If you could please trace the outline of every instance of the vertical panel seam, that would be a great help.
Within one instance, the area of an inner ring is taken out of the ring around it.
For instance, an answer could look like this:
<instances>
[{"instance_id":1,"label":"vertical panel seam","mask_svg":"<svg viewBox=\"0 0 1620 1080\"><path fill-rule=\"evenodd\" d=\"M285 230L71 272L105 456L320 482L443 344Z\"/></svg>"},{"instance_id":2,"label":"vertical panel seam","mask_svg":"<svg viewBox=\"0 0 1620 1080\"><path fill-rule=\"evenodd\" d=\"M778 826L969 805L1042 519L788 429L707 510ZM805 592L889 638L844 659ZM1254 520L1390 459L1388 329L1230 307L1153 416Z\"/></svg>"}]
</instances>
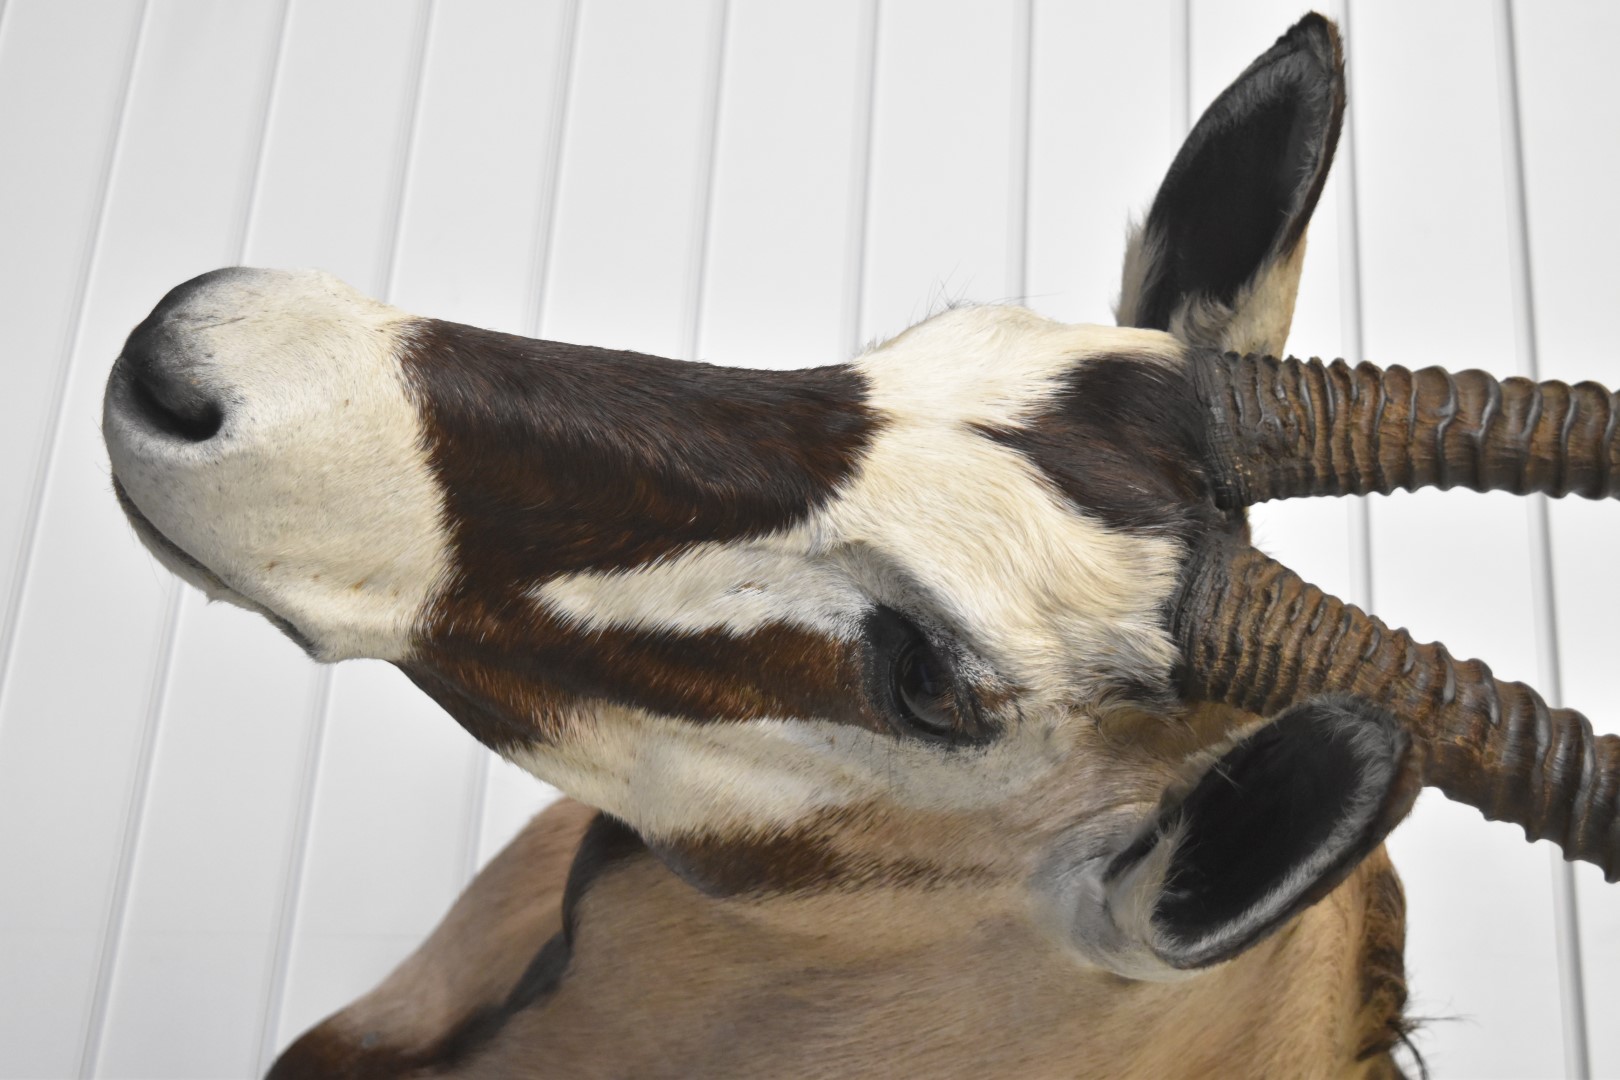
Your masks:
<instances>
[{"instance_id":1,"label":"vertical panel seam","mask_svg":"<svg viewBox=\"0 0 1620 1080\"><path fill-rule=\"evenodd\" d=\"M400 264L400 254L405 213L412 175L412 160L420 133L426 81L425 75L429 42L437 10L437 0L424 0L417 13L416 46L413 62L413 77L407 109L402 118L400 139L390 211L392 221L381 263L382 298L390 304L394 301Z\"/></svg>"},{"instance_id":2,"label":"vertical panel seam","mask_svg":"<svg viewBox=\"0 0 1620 1080\"><path fill-rule=\"evenodd\" d=\"M562 19L551 116L547 137L543 186L540 195L541 211L533 239L528 286L522 325L528 336L539 339L546 306L543 296L548 282L567 118L573 95L573 74L577 52L580 0L567 0ZM476 756L469 794L469 805L462 879L470 883L481 867L492 775L499 758L488 750Z\"/></svg>"},{"instance_id":3,"label":"vertical panel seam","mask_svg":"<svg viewBox=\"0 0 1620 1080\"><path fill-rule=\"evenodd\" d=\"M330 729L335 673L331 667L322 667L317 684L299 792L299 805L278 918L276 952L256 1054L260 1073L272 1063L268 1059L276 1050L291 966L292 951L302 913L302 902L326 733ZM393 221L378 263L385 302L390 299L395 288L411 162L420 126L429 38L436 11L436 0L423 0L417 11L416 40L409 102L400 122L400 146L397 153L390 211Z\"/></svg>"},{"instance_id":4,"label":"vertical panel seam","mask_svg":"<svg viewBox=\"0 0 1620 1080\"><path fill-rule=\"evenodd\" d=\"M1347 360L1354 365L1364 359L1364 319L1361 284L1362 266L1360 243L1359 205L1354 98L1348 89L1351 73L1351 51L1346 52L1347 107L1338 153L1338 170L1340 325L1343 347ZM1348 520L1351 600L1369 611L1374 611L1371 528L1371 504L1367 497L1350 500ZM1337 14L1343 40L1350 40L1351 0L1341 0Z\"/></svg>"},{"instance_id":5,"label":"vertical panel seam","mask_svg":"<svg viewBox=\"0 0 1620 1080\"><path fill-rule=\"evenodd\" d=\"M150 13L151 0L142 0L141 13L127 49L124 75L111 135L101 165L94 215L81 259L69 308L71 314L58 355L56 375L47 400L47 420L33 456L34 476L24 511L24 535L11 567L11 583L0 633L0 719L3 715L10 671L15 658L17 634L39 538L45 496L57 464L66 394L88 315L89 285L104 242L107 214L115 173L125 140L133 80L138 56L144 45Z\"/></svg>"},{"instance_id":6,"label":"vertical panel seam","mask_svg":"<svg viewBox=\"0 0 1620 1080\"><path fill-rule=\"evenodd\" d=\"M144 0L129 49L112 138L104 161L91 238L83 259L72 307L74 312L51 398L52 406L27 511L27 535L17 560L6 623L4 649L0 656L0 699L9 676L27 576L38 542L44 494L57 460L62 414L66 407L66 391L88 314L88 290L102 251L114 177L126 142L135 78L148 35L152 11L149 0ZM140 741L125 803L126 817L101 930L89 1012L85 1014L76 1073L83 1078L94 1065L105 1008L110 959L122 923L123 897L127 896L132 814L145 800L147 770L156 723L155 702L163 693L162 677L148 687L148 702L142 716ZM166 587L164 622L168 622L177 598L177 585L171 578ZM160 650L160 672L167 668Z\"/></svg>"},{"instance_id":7,"label":"vertical panel seam","mask_svg":"<svg viewBox=\"0 0 1620 1080\"><path fill-rule=\"evenodd\" d=\"M729 0L716 0L712 15L711 46L705 89L705 110L699 135L702 150L699 157L703 170L696 185L692 230L690 238L682 345L686 360L699 360L707 289L709 253L711 242L715 182L719 144L720 116L730 29Z\"/></svg>"},{"instance_id":8,"label":"vertical panel seam","mask_svg":"<svg viewBox=\"0 0 1620 1080\"><path fill-rule=\"evenodd\" d=\"M143 734L131 793L106 929L103 933L91 1014L79 1070L81 1077L99 1073L111 1003L111 995L122 952L135 873L148 808L163 717L168 707L180 626L183 616L183 596L177 582L170 578L164 618L163 643L154 663L154 676L143 726ZM238 264L245 258L248 224L253 216L259 194L271 103L281 63L286 34L289 0L281 0L279 26L264 87L254 157L246 179L246 194L231 249Z\"/></svg>"},{"instance_id":9,"label":"vertical panel seam","mask_svg":"<svg viewBox=\"0 0 1620 1080\"><path fill-rule=\"evenodd\" d=\"M303 822L308 813L312 783L312 754L316 754L323 736L324 696L328 691L330 671L318 668L305 727L305 744L300 758L299 783L290 838L282 872L282 892L271 937L271 967L260 996L260 1024L251 1059L257 1072L264 1072L266 1050L274 1045L275 1027L279 1021L279 1000L288 958L284 945L290 939L289 930L297 891L301 884ZM250 192L238 230L239 261L246 262L250 251L268 154L268 146L279 93L285 74L293 0L284 0L272 64L261 114L261 132Z\"/></svg>"},{"instance_id":10,"label":"vertical panel seam","mask_svg":"<svg viewBox=\"0 0 1620 1080\"><path fill-rule=\"evenodd\" d=\"M0 0L0 54L3 54L8 23L8 17L11 7L9 0Z\"/></svg>"},{"instance_id":11,"label":"vertical panel seam","mask_svg":"<svg viewBox=\"0 0 1620 1080\"><path fill-rule=\"evenodd\" d=\"M98 1067L114 972L121 950L136 857L149 800L151 775L172 673L172 662L181 602L179 581L169 578L164 609L162 643L154 663L142 719L141 738L125 804L124 824L100 942L90 1011L81 1048L78 1074L81 1078L95 1075Z\"/></svg>"},{"instance_id":12,"label":"vertical panel seam","mask_svg":"<svg viewBox=\"0 0 1620 1080\"><path fill-rule=\"evenodd\" d=\"M480 744L476 744L478 751L473 758L468 793L468 808L464 831L462 867L460 878L463 889L476 875L481 862L481 852L484 834L483 821L486 812L487 798L495 755Z\"/></svg>"},{"instance_id":13,"label":"vertical panel seam","mask_svg":"<svg viewBox=\"0 0 1620 1080\"><path fill-rule=\"evenodd\" d=\"M281 0L278 32L263 94L257 148L248 186L248 197L243 204L241 217L236 232L235 256L239 263L246 262L250 248L252 223L257 219L258 205L262 190L269 140L279 87L284 73L292 0Z\"/></svg>"},{"instance_id":14,"label":"vertical panel seam","mask_svg":"<svg viewBox=\"0 0 1620 1080\"><path fill-rule=\"evenodd\" d=\"M863 351L867 250L870 224L871 178L874 151L879 32L881 17L881 0L868 0L859 43L865 54L864 84L856 93L856 119L850 195L849 228L846 244L845 296L843 338L853 357Z\"/></svg>"},{"instance_id":15,"label":"vertical panel seam","mask_svg":"<svg viewBox=\"0 0 1620 1080\"><path fill-rule=\"evenodd\" d=\"M541 194L543 202L541 218L535 236L532 260L529 309L525 313L525 326L532 337L540 337L547 309L546 295L551 278L555 235L568 121L576 93L576 73L581 21L581 0L569 0L564 16L562 62L556 77L552 122L547 144L548 162L546 185Z\"/></svg>"},{"instance_id":16,"label":"vertical panel seam","mask_svg":"<svg viewBox=\"0 0 1620 1080\"><path fill-rule=\"evenodd\" d=\"M1009 167L1009 200L1006 283L1011 298L1019 304L1027 303L1028 256L1030 216L1030 191L1032 139L1034 0L1024 0L1016 7L1011 76L1012 89L1011 156Z\"/></svg>"},{"instance_id":17,"label":"vertical panel seam","mask_svg":"<svg viewBox=\"0 0 1620 1080\"><path fill-rule=\"evenodd\" d=\"M294 940L301 909L300 901L305 873L310 833L332 691L333 668L321 667L311 697L311 720L307 727L294 822L284 870L282 894L278 907L272 966L263 997L262 1020L254 1055L257 1074L266 1072L276 1051Z\"/></svg>"},{"instance_id":18,"label":"vertical panel seam","mask_svg":"<svg viewBox=\"0 0 1620 1080\"><path fill-rule=\"evenodd\" d=\"M1510 0L1495 0L1494 10L1504 174L1507 198L1507 226L1516 351L1522 373L1534 381L1540 379L1527 202L1514 23ZM1572 869L1556 850L1550 852L1553 913L1556 936L1565 1073L1570 1077L1583 1078L1591 1075L1577 903ZM1531 588L1539 680L1553 706L1562 706L1563 697L1550 538L1549 502L1545 496L1532 496L1528 508Z\"/></svg>"},{"instance_id":19,"label":"vertical panel seam","mask_svg":"<svg viewBox=\"0 0 1620 1080\"><path fill-rule=\"evenodd\" d=\"M1192 98L1192 21L1191 0L1180 0L1174 6L1180 10L1173 12L1171 20L1172 50L1175 54L1170 69L1179 76L1179 85L1173 89L1172 98L1174 109L1171 153L1172 157L1178 152L1180 145L1190 131L1193 121Z\"/></svg>"}]
</instances>

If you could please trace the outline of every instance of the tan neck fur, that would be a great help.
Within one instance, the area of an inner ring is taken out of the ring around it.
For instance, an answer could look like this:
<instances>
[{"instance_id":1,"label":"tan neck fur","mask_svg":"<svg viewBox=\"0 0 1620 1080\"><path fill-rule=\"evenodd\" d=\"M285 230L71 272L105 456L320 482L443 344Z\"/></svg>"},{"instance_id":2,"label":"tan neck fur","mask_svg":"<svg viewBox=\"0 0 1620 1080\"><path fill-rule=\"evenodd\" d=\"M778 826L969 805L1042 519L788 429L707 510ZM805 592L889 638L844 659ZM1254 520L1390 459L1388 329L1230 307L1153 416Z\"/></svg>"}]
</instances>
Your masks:
<instances>
[{"instance_id":1,"label":"tan neck fur","mask_svg":"<svg viewBox=\"0 0 1620 1080\"><path fill-rule=\"evenodd\" d=\"M1387 1072L1388 995L1368 1002L1367 942L1390 933L1378 901L1389 866L1381 851L1328 899L1237 960L1181 982L1142 984L1083 967L1032 929L1016 895L960 891L832 895L749 904L705 898L650 859L638 859L600 878L580 904L570 972L550 1000L516 1015L463 1076L846 1076L911 1074L941 1077L1024 1076L1376 1076Z\"/></svg>"},{"instance_id":2,"label":"tan neck fur","mask_svg":"<svg viewBox=\"0 0 1620 1080\"><path fill-rule=\"evenodd\" d=\"M1201 1076L1379 1077L1397 1074L1387 1052L1402 1031L1404 907L1399 882L1380 847L1336 891L1274 935L1229 963L1174 983L1133 982L1083 966L1033 928L1017 889L863 890L760 901L715 900L694 890L645 853L606 866L575 905L572 955L556 989L506 1017L501 1004L541 945L558 930L563 877L591 813L566 799L540 816L480 875L421 949L373 991L307 1034L280 1062L272 1077L818 1077L925 1075L942 1077ZM468 1031L493 1014L499 1026L469 1040Z\"/></svg>"}]
</instances>

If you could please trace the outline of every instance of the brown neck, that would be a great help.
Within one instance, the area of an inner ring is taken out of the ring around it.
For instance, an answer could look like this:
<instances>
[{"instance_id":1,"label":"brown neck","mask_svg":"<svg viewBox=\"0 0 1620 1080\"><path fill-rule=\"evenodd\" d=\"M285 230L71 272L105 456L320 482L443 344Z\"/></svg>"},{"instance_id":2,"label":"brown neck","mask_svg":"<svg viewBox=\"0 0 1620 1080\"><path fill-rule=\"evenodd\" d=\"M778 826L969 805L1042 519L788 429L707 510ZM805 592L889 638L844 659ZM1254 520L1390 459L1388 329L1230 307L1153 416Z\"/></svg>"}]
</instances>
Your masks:
<instances>
[{"instance_id":1,"label":"brown neck","mask_svg":"<svg viewBox=\"0 0 1620 1080\"><path fill-rule=\"evenodd\" d=\"M1232 963L1174 983L1131 982L1080 965L1031 925L1018 889L826 895L750 903L705 899L648 859L629 864L602 880L580 904L572 969L549 1006L515 1018L508 1039L513 1065L535 1049L585 1063L608 1046L626 1056L614 1075L645 1075L680 1060L672 1075L883 1075L894 1061L919 1075L980 1077L990 1075L1376 1075L1387 1062L1387 1021L1399 1010L1365 960L1372 939L1388 940L1381 853L1326 901Z\"/></svg>"},{"instance_id":2,"label":"brown neck","mask_svg":"<svg viewBox=\"0 0 1620 1080\"><path fill-rule=\"evenodd\" d=\"M485 942L468 952L466 926L475 923L482 876L423 950L382 987L315 1031L323 1059L347 1063L322 1075L389 1077L432 1066L435 1075L469 1077L528 1076L542 1062L549 1076L889 1075L900 1061L908 1074L945 1076L1393 1075L1388 1052L1400 1033L1402 912L1400 887L1381 848L1329 897L1238 959L1179 982L1133 982L1081 965L1030 923L1021 889L859 890L757 900L716 900L694 890L638 847L610 847L582 879L578 860L565 905L571 927L522 970L555 921L526 928L526 941ZM431 1022L420 1016L422 998L446 999L445 966L503 972L501 995L480 990L482 1004L446 1000ZM461 946L452 957L441 947L433 975L420 960L451 925L463 925ZM418 1013L407 1029L397 1023L403 1009ZM522 877L506 867L506 888ZM375 1055L356 1048L368 1035Z\"/></svg>"}]
</instances>

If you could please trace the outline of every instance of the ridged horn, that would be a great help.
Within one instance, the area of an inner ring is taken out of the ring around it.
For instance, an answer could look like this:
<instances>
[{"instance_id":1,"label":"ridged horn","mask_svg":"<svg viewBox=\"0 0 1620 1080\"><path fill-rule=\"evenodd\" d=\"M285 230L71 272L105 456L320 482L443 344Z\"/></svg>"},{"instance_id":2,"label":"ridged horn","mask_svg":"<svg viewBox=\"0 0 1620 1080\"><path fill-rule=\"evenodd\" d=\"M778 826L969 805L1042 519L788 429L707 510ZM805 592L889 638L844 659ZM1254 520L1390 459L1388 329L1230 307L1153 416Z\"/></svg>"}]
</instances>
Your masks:
<instances>
[{"instance_id":1,"label":"ridged horn","mask_svg":"<svg viewBox=\"0 0 1620 1080\"><path fill-rule=\"evenodd\" d=\"M1323 692L1349 693L1379 704L1399 719L1413 740L1426 784L1481 810L1487 818L1520 824L1530 839L1552 839L1567 857L1597 864L1610 882L1620 879L1620 736L1595 736L1588 720L1575 710L1549 708L1535 691L1520 683L1498 681L1482 661L1455 661L1440 644L1416 644L1409 635L1321 591L1260 552L1231 541L1219 541L1189 565L1172 619L1191 695L1269 716Z\"/></svg>"},{"instance_id":2,"label":"ridged horn","mask_svg":"<svg viewBox=\"0 0 1620 1080\"><path fill-rule=\"evenodd\" d=\"M1381 493L1432 486L1606 498L1620 496L1620 397L1597 383L1536 382L1518 377L1501 380L1477 369L1453 374L1439 368L1378 367L1209 352L1198 356L1194 370L1200 396L1209 413L1208 441L1217 499L1224 509L1287 497Z\"/></svg>"}]
</instances>

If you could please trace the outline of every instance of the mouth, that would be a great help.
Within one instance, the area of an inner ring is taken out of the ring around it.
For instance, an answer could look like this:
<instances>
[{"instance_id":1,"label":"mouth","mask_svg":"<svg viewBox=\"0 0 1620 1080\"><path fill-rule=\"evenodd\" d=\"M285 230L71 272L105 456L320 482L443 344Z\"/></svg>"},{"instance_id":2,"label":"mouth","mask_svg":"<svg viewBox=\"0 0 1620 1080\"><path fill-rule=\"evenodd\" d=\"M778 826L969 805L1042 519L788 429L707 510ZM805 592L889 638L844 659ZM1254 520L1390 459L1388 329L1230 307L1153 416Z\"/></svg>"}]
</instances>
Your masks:
<instances>
[{"instance_id":1,"label":"mouth","mask_svg":"<svg viewBox=\"0 0 1620 1080\"><path fill-rule=\"evenodd\" d=\"M243 598L228 587L217 575L158 530L133 502L119 478L115 474L112 479L115 498L142 544L172 571L214 598L245 602Z\"/></svg>"},{"instance_id":2,"label":"mouth","mask_svg":"<svg viewBox=\"0 0 1620 1080\"><path fill-rule=\"evenodd\" d=\"M114 496L140 542L162 564L178 577L202 591L210 601L224 601L263 616L313 659L320 659L313 642L286 619L250 600L229 586L213 571L157 529L132 500L118 477L112 477Z\"/></svg>"}]
</instances>

